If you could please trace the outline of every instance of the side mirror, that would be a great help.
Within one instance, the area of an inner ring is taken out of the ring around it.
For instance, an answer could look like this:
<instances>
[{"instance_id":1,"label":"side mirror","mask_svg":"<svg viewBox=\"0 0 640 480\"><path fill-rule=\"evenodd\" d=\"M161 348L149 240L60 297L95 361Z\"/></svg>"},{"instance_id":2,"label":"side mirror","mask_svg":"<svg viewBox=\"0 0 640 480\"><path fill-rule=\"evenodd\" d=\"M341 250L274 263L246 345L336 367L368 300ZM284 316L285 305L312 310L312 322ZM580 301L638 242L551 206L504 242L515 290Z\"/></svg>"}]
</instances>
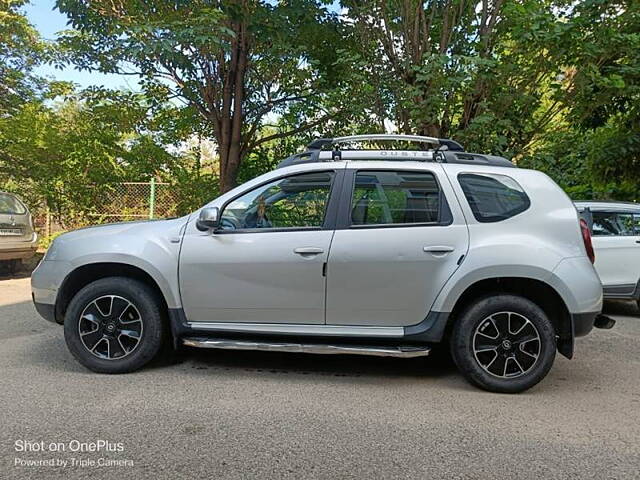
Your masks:
<instances>
[{"instance_id":1,"label":"side mirror","mask_svg":"<svg viewBox=\"0 0 640 480\"><path fill-rule=\"evenodd\" d=\"M196 226L200 231L205 231L219 227L219 207L206 207L201 210L197 221Z\"/></svg>"}]
</instances>

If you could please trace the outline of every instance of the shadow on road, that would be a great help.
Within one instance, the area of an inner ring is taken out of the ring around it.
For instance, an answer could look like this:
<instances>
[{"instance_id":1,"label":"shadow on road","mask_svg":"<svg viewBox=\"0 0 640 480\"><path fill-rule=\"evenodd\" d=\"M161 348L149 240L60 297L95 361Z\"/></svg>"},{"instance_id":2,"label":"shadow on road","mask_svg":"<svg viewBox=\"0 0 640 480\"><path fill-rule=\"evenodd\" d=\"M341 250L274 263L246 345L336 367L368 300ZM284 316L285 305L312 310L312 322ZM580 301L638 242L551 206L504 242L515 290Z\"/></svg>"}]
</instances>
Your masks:
<instances>
[{"instance_id":1,"label":"shadow on road","mask_svg":"<svg viewBox=\"0 0 640 480\"><path fill-rule=\"evenodd\" d=\"M391 376L401 378L415 377L428 378L437 378L456 374L456 370L452 360L447 352L438 349L429 357L406 359L352 355L318 355L291 353L185 348L177 352L165 350L140 372L178 368L184 370L186 374L209 374L215 372L231 375L240 374L285 374L336 377L368 377ZM34 335L16 355L24 366L32 365L58 371L80 371L93 374L77 364L68 351L64 341L62 326L52 325L48 328L31 330L24 328L18 335ZM44 330L48 330L49 335L36 335ZM0 317L4 308L0 307Z\"/></svg>"},{"instance_id":2,"label":"shadow on road","mask_svg":"<svg viewBox=\"0 0 640 480\"><path fill-rule=\"evenodd\" d=\"M445 349L436 349L430 356L408 359L354 355L319 355L291 353L248 351L235 351L189 348L177 353L178 361L196 370L223 369L230 372L235 371L265 372L279 374L321 375L341 377L359 377L382 376L405 377L431 377L436 378L454 374L456 370L451 357Z\"/></svg>"},{"instance_id":3,"label":"shadow on road","mask_svg":"<svg viewBox=\"0 0 640 480\"><path fill-rule=\"evenodd\" d=\"M446 348L442 345L436 347L428 357L408 359L351 355L315 355L290 353L184 348L177 353L165 348L161 355L142 371L177 368L187 370L192 374L206 374L207 370L232 374L244 372L258 373L345 377L364 377L391 376L401 378L437 378L455 375L456 369ZM75 363L66 348L62 327L37 318L30 301L0 306L0 319L7 320L0 325L0 341L9 341L13 338L31 336L30 341L24 343L18 354L22 362L28 365L45 366L50 369L67 371L72 370L89 372ZM638 310L635 302L607 301L604 309L605 313L638 318Z\"/></svg>"},{"instance_id":4,"label":"shadow on road","mask_svg":"<svg viewBox=\"0 0 640 480\"><path fill-rule=\"evenodd\" d=\"M43 253L36 253L36 255L30 259L20 262L16 267L12 269L9 262L5 261L0 261L0 280L15 279L25 278L30 276L32 271L35 269L43 255Z\"/></svg>"},{"instance_id":5,"label":"shadow on road","mask_svg":"<svg viewBox=\"0 0 640 480\"><path fill-rule=\"evenodd\" d=\"M603 308L603 313L611 315L620 315L625 316L640 317L640 312L638 306L635 301L613 300L605 300Z\"/></svg>"}]
</instances>

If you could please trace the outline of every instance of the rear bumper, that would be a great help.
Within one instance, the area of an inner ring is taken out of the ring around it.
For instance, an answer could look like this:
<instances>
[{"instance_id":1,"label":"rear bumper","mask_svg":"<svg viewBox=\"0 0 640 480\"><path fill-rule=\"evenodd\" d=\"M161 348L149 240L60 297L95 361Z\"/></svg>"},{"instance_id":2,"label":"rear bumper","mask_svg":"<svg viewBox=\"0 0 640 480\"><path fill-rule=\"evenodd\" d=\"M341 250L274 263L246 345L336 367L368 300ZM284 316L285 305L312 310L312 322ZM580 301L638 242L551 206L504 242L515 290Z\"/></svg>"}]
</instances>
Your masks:
<instances>
[{"instance_id":1,"label":"rear bumper","mask_svg":"<svg viewBox=\"0 0 640 480\"><path fill-rule=\"evenodd\" d=\"M578 313L571 314L572 323L573 329L573 333L574 337L579 337L587 335L593 329L596 318L600 313L599 310L598 312Z\"/></svg>"},{"instance_id":2,"label":"rear bumper","mask_svg":"<svg viewBox=\"0 0 640 480\"><path fill-rule=\"evenodd\" d=\"M34 256L37 250L37 244L33 244L35 245L25 248L14 248L8 249L0 246L0 260L7 260L20 259L25 260L30 258Z\"/></svg>"},{"instance_id":3,"label":"rear bumper","mask_svg":"<svg viewBox=\"0 0 640 480\"><path fill-rule=\"evenodd\" d=\"M37 234L34 233L30 241L13 241L0 243L0 260L24 259L28 259L35 255L38 245L38 239Z\"/></svg>"}]
</instances>

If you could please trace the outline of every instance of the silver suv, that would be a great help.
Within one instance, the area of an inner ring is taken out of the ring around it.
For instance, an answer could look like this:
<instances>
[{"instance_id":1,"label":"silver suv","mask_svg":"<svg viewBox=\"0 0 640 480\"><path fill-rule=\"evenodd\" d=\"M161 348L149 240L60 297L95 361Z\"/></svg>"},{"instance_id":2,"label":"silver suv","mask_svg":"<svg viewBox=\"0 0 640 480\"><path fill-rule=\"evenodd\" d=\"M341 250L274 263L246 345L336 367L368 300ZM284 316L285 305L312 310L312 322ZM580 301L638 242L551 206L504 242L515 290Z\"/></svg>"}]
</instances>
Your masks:
<instances>
[{"instance_id":1,"label":"silver suv","mask_svg":"<svg viewBox=\"0 0 640 480\"><path fill-rule=\"evenodd\" d=\"M164 339L193 347L414 357L427 355L435 344L448 341L455 364L469 381L490 391L519 392L537 384L551 368L557 351L569 358L573 356L575 337L587 334L594 326L611 327L612 321L601 315L602 287L594 268L588 228L580 225L577 210L562 190L544 173L517 168L504 158L464 152L455 141L427 137L371 135L316 140L306 152L287 158L280 167L226 193L192 214L178 219L107 225L70 232L57 238L32 276L33 299L42 317L64 325L65 338L70 351L84 365L95 372L118 373L137 370L157 355ZM423 150L370 150L337 148L390 140L419 143Z\"/></svg>"}]
</instances>

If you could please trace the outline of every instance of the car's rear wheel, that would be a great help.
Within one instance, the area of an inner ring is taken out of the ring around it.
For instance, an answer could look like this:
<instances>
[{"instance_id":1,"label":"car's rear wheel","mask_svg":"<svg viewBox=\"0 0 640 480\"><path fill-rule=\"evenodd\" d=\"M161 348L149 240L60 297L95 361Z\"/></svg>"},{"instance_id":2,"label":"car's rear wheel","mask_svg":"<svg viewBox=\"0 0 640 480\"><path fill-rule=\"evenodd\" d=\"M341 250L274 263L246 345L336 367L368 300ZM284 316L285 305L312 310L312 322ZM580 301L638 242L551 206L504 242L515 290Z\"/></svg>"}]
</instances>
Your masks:
<instances>
[{"instance_id":1,"label":"car's rear wheel","mask_svg":"<svg viewBox=\"0 0 640 480\"><path fill-rule=\"evenodd\" d=\"M456 364L467 380L484 389L495 392L516 393L529 389L545 377L553 364L555 358L556 346L555 332L552 323L542 309L528 299L515 295L497 294L482 298L470 305L459 317L454 327L451 342L452 356Z\"/></svg>"},{"instance_id":2,"label":"car's rear wheel","mask_svg":"<svg viewBox=\"0 0 640 480\"><path fill-rule=\"evenodd\" d=\"M71 352L78 361L91 370L101 373L124 373L139 369L151 360L158 352L162 344L164 329L163 315L157 295L148 285L133 279L121 277L108 277L93 282L81 289L71 301L65 315L64 326L65 340Z\"/></svg>"}]
</instances>

